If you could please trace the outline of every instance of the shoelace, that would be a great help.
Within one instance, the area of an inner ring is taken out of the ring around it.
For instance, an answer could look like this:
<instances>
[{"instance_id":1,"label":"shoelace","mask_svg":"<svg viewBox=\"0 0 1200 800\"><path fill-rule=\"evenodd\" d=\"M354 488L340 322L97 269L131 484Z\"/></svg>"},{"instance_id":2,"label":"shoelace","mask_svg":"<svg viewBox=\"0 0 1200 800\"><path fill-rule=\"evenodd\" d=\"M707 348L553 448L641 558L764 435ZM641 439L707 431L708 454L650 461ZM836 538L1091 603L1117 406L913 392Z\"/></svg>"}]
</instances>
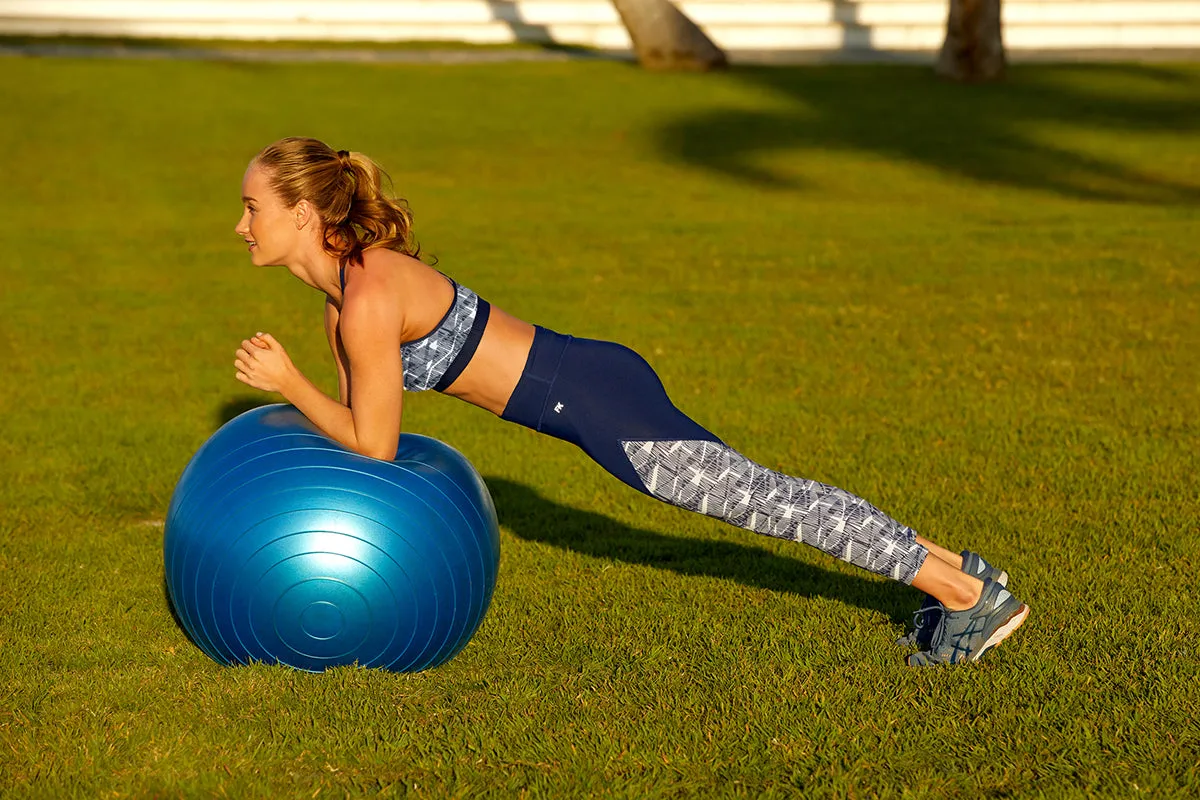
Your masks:
<instances>
[{"instance_id":1,"label":"shoelace","mask_svg":"<svg viewBox=\"0 0 1200 800\"><path fill-rule=\"evenodd\" d=\"M941 603L934 603L920 608L914 613L913 618L914 626L917 631L923 630L926 627L925 622L926 616L933 616L928 612L936 611L940 612L942 609Z\"/></svg>"},{"instance_id":2,"label":"shoelace","mask_svg":"<svg viewBox=\"0 0 1200 800\"><path fill-rule=\"evenodd\" d=\"M939 617L942 610L941 605L935 600L930 603L927 596L927 604L918 609L913 615L914 630L896 640L899 645L906 646L919 645L923 639L927 640L925 634L936 629L936 623L935 618Z\"/></svg>"}]
</instances>

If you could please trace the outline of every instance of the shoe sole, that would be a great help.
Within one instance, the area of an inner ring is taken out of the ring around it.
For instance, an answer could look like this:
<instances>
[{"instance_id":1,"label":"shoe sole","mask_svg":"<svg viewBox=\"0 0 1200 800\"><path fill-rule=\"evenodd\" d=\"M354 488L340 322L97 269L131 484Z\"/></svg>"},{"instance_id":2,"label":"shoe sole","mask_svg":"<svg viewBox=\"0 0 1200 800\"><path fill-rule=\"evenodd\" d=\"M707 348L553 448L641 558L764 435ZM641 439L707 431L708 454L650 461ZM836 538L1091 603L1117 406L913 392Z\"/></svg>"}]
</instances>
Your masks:
<instances>
[{"instance_id":1,"label":"shoe sole","mask_svg":"<svg viewBox=\"0 0 1200 800\"><path fill-rule=\"evenodd\" d=\"M1007 584L1009 579L1009 574L1005 571L1001 571L1000 575L996 579L995 577L995 582L1003 587L1007 588Z\"/></svg>"},{"instance_id":2,"label":"shoe sole","mask_svg":"<svg viewBox=\"0 0 1200 800\"><path fill-rule=\"evenodd\" d=\"M1029 613L1029 607L1023 603L1020 608L1004 623L994 632L979 650L979 651L971 656L971 661L978 661L989 650L1004 640L1023 624Z\"/></svg>"}]
</instances>

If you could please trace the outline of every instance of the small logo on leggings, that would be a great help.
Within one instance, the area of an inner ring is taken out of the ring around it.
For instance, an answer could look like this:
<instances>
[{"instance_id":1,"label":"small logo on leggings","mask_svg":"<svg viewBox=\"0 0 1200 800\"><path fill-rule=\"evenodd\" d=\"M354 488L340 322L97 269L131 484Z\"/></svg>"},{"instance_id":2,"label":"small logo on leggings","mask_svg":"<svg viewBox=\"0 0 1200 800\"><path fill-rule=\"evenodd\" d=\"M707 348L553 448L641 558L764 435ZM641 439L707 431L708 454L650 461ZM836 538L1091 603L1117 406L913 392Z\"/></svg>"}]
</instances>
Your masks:
<instances>
[{"instance_id":1,"label":"small logo on leggings","mask_svg":"<svg viewBox=\"0 0 1200 800\"><path fill-rule=\"evenodd\" d=\"M554 412L557 413L561 413L564 407L564 403L558 402L554 408Z\"/></svg>"}]
</instances>

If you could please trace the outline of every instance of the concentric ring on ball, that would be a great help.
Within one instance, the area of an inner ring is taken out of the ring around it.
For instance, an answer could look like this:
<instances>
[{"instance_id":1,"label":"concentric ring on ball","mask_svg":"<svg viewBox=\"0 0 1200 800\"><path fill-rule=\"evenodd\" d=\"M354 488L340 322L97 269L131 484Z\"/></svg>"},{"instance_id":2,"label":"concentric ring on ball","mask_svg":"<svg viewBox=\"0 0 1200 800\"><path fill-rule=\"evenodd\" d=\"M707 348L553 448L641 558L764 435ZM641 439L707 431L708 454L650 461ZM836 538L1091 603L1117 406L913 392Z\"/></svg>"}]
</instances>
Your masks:
<instances>
[{"instance_id":1,"label":"concentric ring on ball","mask_svg":"<svg viewBox=\"0 0 1200 800\"><path fill-rule=\"evenodd\" d=\"M291 405L272 405L248 411L221 427L197 452L183 472L172 497L164 532L164 570L169 598L188 636L208 655L221 664L272 663L313 671L353 664L399 671L417 671L443 664L464 648L485 617L498 575L499 541L495 509L485 484L468 460L448 445L428 437L403 433L394 462L371 459L343 448L321 434Z\"/></svg>"}]
</instances>

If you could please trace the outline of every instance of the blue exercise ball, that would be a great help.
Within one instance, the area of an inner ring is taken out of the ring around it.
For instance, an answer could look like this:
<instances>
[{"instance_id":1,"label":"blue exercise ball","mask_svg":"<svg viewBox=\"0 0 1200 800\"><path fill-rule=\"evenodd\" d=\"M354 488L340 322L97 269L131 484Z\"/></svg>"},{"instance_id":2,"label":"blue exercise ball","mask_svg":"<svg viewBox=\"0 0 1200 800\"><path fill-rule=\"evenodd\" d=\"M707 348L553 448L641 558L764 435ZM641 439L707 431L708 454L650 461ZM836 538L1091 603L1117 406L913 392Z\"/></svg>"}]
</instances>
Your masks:
<instances>
[{"instance_id":1,"label":"blue exercise ball","mask_svg":"<svg viewBox=\"0 0 1200 800\"><path fill-rule=\"evenodd\" d=\"M183 472L172 497L164 528L164 566L168 596L188 636L209 656L221 664L280 663L311 672L348 664L407 672L432 668L449 660L463 648L482 622L495 588L499 558L498 524L491 496L481 477L463 455L439 440L403 433L394 462L366 458L331 441L291 405L271 405L245 412L220 428L198 451Z\"/></svg>"}]
</instances>

